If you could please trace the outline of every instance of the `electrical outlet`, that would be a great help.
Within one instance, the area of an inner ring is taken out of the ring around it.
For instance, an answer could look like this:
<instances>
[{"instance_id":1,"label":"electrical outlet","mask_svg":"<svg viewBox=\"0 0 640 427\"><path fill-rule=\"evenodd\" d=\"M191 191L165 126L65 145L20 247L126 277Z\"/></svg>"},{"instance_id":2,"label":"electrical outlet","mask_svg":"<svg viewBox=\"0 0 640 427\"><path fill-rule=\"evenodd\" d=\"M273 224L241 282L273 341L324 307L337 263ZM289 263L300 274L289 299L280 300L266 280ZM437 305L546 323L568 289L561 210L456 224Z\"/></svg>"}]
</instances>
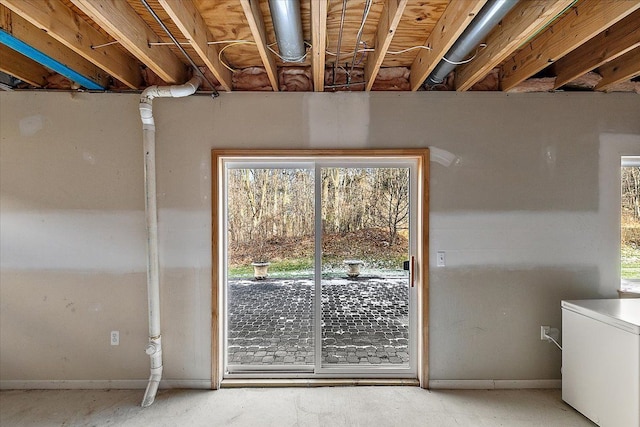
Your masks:
<instances>
[{"instance_id":1,"label":"electrical outlet","mask_svg":"<svg viewBox=\"0 0 640 427\"><path fill-rule=\"evenodd\" d=\"M446 265L445 258L445 251L437 251L437 267L443 267Z\"/></svg>"},{"instance_id":2,"label":"electrical outlet","mask_svg":"<svg viewBox=\"0 0 640 427\"><path fill-rule=\"evenodd\" d=\"M544 341L548 341L548 338L546 337L549 333L551 329L551 327L549 326L541 326L540 329L540 340Z\"/></svg>"},{"instance_id":3,"label":"electrical outlet","mask_svg":"<svg viewBox=\"0 0 640 427\"><path fill-rule=\"evenodd\" d=\"M119 331L111 331L110 338L110 342L112 346L115 346L119 345Z\"/></svg>"}]
</instances>

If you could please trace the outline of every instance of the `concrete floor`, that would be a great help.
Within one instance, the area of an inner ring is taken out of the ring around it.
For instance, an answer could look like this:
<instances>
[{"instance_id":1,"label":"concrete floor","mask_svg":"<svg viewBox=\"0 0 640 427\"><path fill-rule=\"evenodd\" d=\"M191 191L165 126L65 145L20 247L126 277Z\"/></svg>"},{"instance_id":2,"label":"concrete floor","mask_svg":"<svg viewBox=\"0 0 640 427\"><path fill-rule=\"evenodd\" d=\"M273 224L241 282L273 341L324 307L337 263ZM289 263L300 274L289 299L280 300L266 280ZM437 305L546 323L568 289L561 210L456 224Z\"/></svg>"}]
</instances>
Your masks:
<instances>
[{"instance_id":1,"label":"concrete floor","mask_svg":"<svg viewBox=\"0 0 640 427\"><path fill-rule=\"evenodd\" d=\"M149 408L139 408L144 390L88 390L0 391L0 425L16 427L27 426L263 426L332 426L401 426L433 426L442 427L453 426L566 427L595 425L562 401L560 390L442 390L426 391L416 387L325 387L319 388L225 389L217 391L187 390L160 390L155 403Z\"/></svg>"}]
</instances>

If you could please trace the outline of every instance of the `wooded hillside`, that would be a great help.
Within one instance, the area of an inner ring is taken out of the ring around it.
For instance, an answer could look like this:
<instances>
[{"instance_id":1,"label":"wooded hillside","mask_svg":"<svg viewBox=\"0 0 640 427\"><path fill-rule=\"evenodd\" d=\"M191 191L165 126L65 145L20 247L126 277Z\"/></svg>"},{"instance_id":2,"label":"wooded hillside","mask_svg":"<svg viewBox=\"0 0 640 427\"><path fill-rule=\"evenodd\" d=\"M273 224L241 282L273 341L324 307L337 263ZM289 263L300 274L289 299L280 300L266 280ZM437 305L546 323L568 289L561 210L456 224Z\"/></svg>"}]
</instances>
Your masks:
<instances>
[{"instance_id":1,"label":"wooded hillside","mask_svg":"<svg viewBox=\"0 0 640 427\"><path fill-rule=\"evenodd\" d=\"M228 238L231 264L237 265L253 261L267 261L289 258L313 260L313 237L315 233L315 172L311 169L278 169L230 169L228 179ZM403 234L408 230L409 212L409 168L322 168L320 174L321 207L324 256L337 262L339 258L395 259L408 252L408 240Z\"/></svg>"}]
</instances>

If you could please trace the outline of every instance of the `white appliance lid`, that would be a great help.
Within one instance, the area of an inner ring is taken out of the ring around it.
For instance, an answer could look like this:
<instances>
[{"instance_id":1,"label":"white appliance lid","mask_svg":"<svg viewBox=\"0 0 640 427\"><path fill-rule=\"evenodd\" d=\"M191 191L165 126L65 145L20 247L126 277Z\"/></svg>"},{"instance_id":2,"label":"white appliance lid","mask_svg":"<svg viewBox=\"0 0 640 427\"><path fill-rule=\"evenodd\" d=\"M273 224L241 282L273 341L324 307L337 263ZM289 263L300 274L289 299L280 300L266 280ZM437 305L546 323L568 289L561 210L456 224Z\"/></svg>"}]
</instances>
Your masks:
<instances>
[{"instance_id":1,"label":"white appliance lid","mask_svg":"<svg viewBox=\"0 0 640 427\"><path fill-rule=\"evenodd\" d=\"M561 302L562 309L569 310L595 319L606 323L632 333L640 335L640 299L596 299L592 300L574 300Z\"/></svg>"}]
</instances>

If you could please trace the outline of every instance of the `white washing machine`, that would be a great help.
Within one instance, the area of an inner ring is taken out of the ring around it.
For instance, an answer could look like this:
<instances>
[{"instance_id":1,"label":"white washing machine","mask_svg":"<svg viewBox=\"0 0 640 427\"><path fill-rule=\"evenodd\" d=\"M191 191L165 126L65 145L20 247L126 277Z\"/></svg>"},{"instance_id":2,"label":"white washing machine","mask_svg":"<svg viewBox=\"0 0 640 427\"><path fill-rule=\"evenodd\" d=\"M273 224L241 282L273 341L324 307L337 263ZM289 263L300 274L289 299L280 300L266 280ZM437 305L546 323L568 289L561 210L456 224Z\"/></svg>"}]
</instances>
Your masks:
<instances>
[{"instance_id":1,"label":"white washing machine","mask_svg":"<svg viewBox=\"0 0 640 427\"><path fill-rule=\"evenodd\" d=\"M562 399L597 424L604 427L640 427L640 299L602 299L600 300L584 300L562 301Z\"/></svg>"}]
</instances>

